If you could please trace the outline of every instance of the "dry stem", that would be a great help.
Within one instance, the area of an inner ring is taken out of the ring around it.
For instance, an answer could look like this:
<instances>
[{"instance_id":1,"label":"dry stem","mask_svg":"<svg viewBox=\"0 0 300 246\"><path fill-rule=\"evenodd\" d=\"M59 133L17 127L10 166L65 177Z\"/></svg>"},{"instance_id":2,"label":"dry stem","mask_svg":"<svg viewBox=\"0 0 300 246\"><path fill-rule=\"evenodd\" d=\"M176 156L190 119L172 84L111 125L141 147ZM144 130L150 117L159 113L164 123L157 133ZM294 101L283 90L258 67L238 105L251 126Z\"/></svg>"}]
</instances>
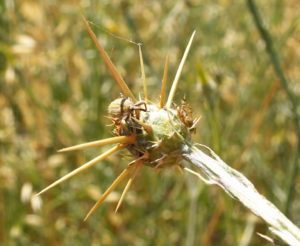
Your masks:
<instances>
[{"instance_id":1,"label":"dry stem","mask_svg":"<svg viewBox=\"0 0 300 246\"><path fill-rule=\"evenodd\" d=\"M213 158L209 156L194 146L188 146L186 145L183 150L183 155L186 160L200 169L201 173L205 174L206 178L200 177L208 183L214 183L222 188L232 197L238 200L255 214L261 218L270 226L269 228L273 233L292 246L300 246L300 230L283 214L269 201L263 196L259 194L251 182L242 174L233 169L220 159L213 151L209 149Z\"/></svg>"}]
</instances>

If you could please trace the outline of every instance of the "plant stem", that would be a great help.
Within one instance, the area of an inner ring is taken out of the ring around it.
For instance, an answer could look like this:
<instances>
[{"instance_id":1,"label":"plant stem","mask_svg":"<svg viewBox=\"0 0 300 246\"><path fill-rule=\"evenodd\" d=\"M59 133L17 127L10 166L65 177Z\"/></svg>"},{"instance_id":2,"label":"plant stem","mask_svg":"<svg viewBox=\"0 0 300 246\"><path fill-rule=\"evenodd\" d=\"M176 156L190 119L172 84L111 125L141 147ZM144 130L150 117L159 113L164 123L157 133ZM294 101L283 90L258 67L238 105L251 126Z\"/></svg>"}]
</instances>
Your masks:
<instances>
[{"instance_id":1,"label":"plant stem","mask_svg":"<svg viewBox=\"0 0 300 246\"><path fill-rule=\"evenodd\" d=\"M286 201L285 210L286 214L289 215L290 209L294 194L295 190L295 181L297 176L298 170L298 162L300 155L300 121L299 116L297 111L298 105L297 98L289 87L289 83L282 69L281 68L278 56L273 46L272 38L266 28L263 27L262 21L255 3L253 0L247 0L248 7L253 18L257 28L259 31L261 36L265 43L267 52L270 57L273 67L275 72L279 78L284 89L291 103L296 130L297 138L297 145L291 171L290 179L288 187L288 193Z\"/></svg>"},{"instance_id":2,"label":"plant stem","mask_svg":"<svg viewBox=\"0 0 300 246\"><path fill-rule=\"evenodd\" d=\"M230 167L217 156L213 151L209 149L212 157L206 154L194 146L189 144L184 146L182 153L183 157L189 162L200 169L201 173L206 175L205 177L200 178L209 184L215 184L219 186L232 197L238 200L246 207L252 211L256 215L264 220L269 225L269 229L276 235L291 246L300 245L300 230L282 213L269 201L257 191L251 182L242 174Z\"/></svg>"}]
</instances>

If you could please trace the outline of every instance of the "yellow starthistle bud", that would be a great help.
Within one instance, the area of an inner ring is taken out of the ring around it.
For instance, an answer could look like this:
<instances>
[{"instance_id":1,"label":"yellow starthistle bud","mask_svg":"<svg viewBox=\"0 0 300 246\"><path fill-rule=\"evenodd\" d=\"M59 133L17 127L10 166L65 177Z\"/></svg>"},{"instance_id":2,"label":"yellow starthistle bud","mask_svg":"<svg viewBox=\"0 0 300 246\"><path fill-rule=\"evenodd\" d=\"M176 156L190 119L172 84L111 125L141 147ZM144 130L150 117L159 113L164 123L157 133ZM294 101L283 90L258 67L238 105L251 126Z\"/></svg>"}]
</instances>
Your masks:
<instances>
[{"instance_id":1,"label":"yellow starthistle bud","mask_svg":"<svg viewBox=\"0 0 300 246\"><path fill-rule=\"evenodd\" d=\"M174 80L168 100L164 107L165 90L168 62L168 56L167 56L164 74L160 104L159 106L148 103L146 83L141 48L139 44L139 51L143 82L144 90L144 101L137 101L133 94L117 71L114 65L102 47L98 42L95 35L84 17L82 17L83 21L105 62L121 88L124 95L120 98L115 99L108 107L109 118L113 121L114 128L113 132L116 137L81 144L60 150L59 152L71 151L109 144L117 144L117 145L56 181L41 191L38 195L52 188L120 150L127 148L132 155L133 160L104 193L85 218L85 221L125 177L134 169L125 188L117 206L116 211L117 211L140 168L145 165L159 170L168 167L175 166L179 166L183 158L182 152L184 144L190 141L190 135L191 129L190 125L186 124L185 117L188 116L179 112L184 112L184 104L181 110L172 109L171 106L181 72L192 42L195 32L193 34L189 42L180 64Z\"/></svg>"}]
</instances>

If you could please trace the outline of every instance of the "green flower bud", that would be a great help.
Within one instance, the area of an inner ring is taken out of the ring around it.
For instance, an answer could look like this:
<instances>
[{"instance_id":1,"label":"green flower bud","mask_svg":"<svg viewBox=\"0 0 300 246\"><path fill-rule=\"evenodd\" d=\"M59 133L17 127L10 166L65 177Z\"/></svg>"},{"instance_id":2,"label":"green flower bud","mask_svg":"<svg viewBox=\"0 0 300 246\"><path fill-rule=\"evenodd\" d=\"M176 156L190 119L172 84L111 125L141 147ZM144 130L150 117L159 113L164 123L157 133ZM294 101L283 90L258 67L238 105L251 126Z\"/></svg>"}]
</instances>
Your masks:
<instances>
[{"instance_id":1,"label":"green flower bud","mask_svg":"<svg viewBox=\"0 0 300 246\"><path fill-rule=\"evenodd\" d=\"M135 130L136 138L136 142L128 147L129 151L133 154L136 159L140 158L145 165L155 168L159 168L159 169L179 164L182 160L181 151L185 141L189 141L191 137L190 136L189 129L179 118L176 110L168 108L159 109L156 105L147 105L147 112L139 111L139 119L141 130ZM131 119L122 122L124 128L134 130L136 128L137 123ZM143 125L150 126L151 131L147 131Z\"/></svg>"}]
</instances>

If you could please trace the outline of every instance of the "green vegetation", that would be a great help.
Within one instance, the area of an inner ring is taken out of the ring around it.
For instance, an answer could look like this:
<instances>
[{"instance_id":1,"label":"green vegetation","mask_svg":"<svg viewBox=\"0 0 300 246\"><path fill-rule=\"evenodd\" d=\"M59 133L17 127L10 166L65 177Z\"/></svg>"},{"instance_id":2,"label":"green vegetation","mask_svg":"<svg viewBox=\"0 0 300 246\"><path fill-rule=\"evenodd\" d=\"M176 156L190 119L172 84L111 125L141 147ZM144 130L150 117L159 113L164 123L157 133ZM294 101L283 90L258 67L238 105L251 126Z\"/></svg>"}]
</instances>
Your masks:
<instances>
[{"instance_id":1,"label":"green vegetation","mask_svg":"<svg viewBox=\"0 0 300 246\"><path fill-rule=\"evenodd\" d=\"M296 225L300 225L299 181L295 152L299 144L295 122L297 118L295 106L299 100L299 66L300 58L299 31L299 3L294 0L286 2L281 1L257 2L265 29L271 34L272 51L277 53L273 58L251 14L251 5L244 1L234 4L229 1L214 3L210 1L164 1L163 5L158 1L79 1L7 1L0 2L0 211L0 244L7 245L237 245L268 245L254 233L268 234L266 225L216 186L207 186L189 174L182 174L175 169L168 169L158 174L150 168L142 167L117 214L114 211L126 182L122 182L117 188L87 221L83 222L85 215L106 189L131 160L126 150L107 159L38 197L33 195L51 183L109 148L105 147L67 153L57 153L56 150L69 146L112 136L111 121L105 118L109 103L120 95L120 89L95 47L80 17L81 13L86 17L101 43L136 96L143 92L137 42L142 42L149 99L158 104L166 54L170 53L167 86L168 91L189 38L193 30L197 32L189 55L184 67L174 100L179 104L184 95L193 108L195 117L202 116L192 140L210 146L224 161L245 174L264 196L274 203L280 210L288 212L288 216ZM287 81L288 91L282 83L282 79Z\"/></svg>"}]
</instances>

